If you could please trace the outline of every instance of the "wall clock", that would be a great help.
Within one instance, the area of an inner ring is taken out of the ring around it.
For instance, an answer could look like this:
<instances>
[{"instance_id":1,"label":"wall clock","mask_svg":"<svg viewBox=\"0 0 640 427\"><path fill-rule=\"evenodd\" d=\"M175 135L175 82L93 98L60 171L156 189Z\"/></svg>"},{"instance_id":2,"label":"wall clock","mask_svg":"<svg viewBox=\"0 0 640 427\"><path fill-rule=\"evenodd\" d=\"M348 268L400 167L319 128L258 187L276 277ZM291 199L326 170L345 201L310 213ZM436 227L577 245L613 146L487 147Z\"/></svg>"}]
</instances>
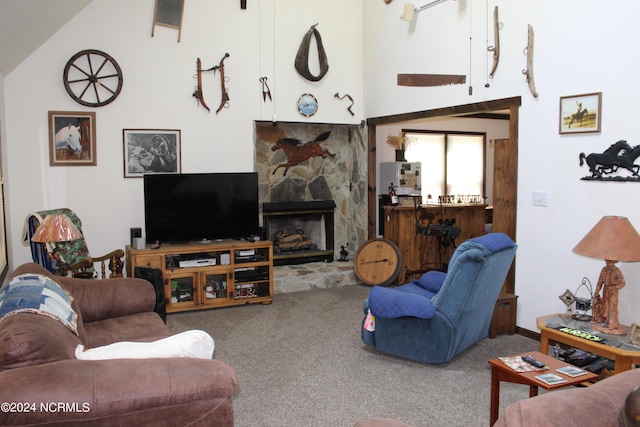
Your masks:
<instances>
[{"instance_id":1,"label":"wall clock","mask_svg":"<svg viewBox=\"0 0 640 427\"><path fill-rule=\"evenodd\" d=\"M97 107L107 105L117 98L122 88L123 78L121 69L117 62L109 55L99 50L83 50L72 56L65 66L63 74L63 82L68 93L75 101L84 106Z\"/></svg>"},{"instance_id":2,"label":"wall clock","mask_svg":"<svg viewBox=\"0 0 640 427\"><path fill-rule=\"evenodd\" d=\"M305 93L300 96L297 102L297 107L299 112L303 115L308 117L313 115L317 112L318 108L318 102L316 98L312 95L308 93Z\"/></svg>"},{"instance_id":3,"label":"wall clock","mask_svg":"<svg viewBox=\"0 0 640 427\"><path fill-rule=\"evenodd\" d=\"M362 244L356 253L354 261L354 270L357 277L366 285L377 285L386 286L390 284L397 278L401 268L400 257L400 252L396 244L388 239L379 238L369 240Z\"/></svg>"}]
</instances>

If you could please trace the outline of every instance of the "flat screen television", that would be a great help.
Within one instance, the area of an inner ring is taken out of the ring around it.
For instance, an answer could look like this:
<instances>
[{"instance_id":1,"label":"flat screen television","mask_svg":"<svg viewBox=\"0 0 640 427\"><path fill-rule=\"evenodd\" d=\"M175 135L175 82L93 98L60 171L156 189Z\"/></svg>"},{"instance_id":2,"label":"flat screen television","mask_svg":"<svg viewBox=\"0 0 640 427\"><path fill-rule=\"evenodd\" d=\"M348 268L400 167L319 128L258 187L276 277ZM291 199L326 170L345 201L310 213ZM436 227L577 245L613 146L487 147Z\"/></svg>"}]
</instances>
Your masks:
<instances>
[{"instance_id":1,"label":"flat screen television","mask_svg":"<svg viewBox=\"0 0 640 427\"><path fill-rule=\"evenodd\" d=\"M258 174L254 172L240 173L161 174L144 174L145 237L147 242L175 243L204 242L211 240L234 238L239 239L259 235Z\"/></svg>"}]
</instances>

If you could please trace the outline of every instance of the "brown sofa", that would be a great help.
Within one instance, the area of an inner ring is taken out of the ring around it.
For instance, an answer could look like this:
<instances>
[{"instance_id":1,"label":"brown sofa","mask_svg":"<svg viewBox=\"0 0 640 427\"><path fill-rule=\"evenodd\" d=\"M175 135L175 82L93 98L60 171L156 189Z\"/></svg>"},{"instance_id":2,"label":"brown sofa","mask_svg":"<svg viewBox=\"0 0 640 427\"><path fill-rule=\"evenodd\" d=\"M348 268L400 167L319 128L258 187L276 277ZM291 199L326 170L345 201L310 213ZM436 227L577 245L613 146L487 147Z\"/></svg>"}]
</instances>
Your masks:
<instances>
[{"instance_id":1,"label":"brown sofa","mask_svg":"<svg viewBox=\"0 0 640 427\"><path fill-rule=\"evenodd\" d=\"M73 297L72 309L78 313L78 336L56 319L41 314L21 313L8 316L0 321L0 418L0 425L59 425L82 424L94 426L174 426L178 425L201 426L234 426L232 397L238 389L238 380L234 369L221 361L191 358L119 359L93 361L76 359L74 351L78 343L90 348L122 341L152 341L169 336L170 332L158 314L154 313L155 295L153 287L146 280L129 278L98 280L90 280L53 276L40 265L29 263L16 268L11 277L26 273L48 275L65 288Z\"/></svg>"},{"instance_id":2,"label":"brown sofa","mask_svg":"<svg viewBox=\"0 0 640 427\"><path fill-rule=\"evenodd\" d=\"M498 427L539 426L545 426L582 427L586 426L611 427L634 425L627 422L625 414L625 401L632 391L640 385L640 368L628 371L612 376L586 388L568 388L544 393L536 397L519 401L507 407L505 411L494 426ZM638 416L636 411L634 417Z\"/></svg>"}]
</instances>

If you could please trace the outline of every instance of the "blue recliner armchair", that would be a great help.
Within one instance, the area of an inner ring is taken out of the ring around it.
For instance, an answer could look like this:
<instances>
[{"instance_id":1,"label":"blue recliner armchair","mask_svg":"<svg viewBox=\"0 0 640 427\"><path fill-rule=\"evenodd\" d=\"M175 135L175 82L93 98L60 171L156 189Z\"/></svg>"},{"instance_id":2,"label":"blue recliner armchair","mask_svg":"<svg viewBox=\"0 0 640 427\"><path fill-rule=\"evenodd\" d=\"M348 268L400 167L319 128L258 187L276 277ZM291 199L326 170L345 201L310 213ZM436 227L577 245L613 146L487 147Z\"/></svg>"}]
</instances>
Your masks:
<instances>
[{"instance_id":1,"label":"blue recliner armchair","mask_svg":"<svg viewBox=\"0 0 640 427\"><path fill-rule=\"evenodd\" d=\"M488 336L493 310L506 276L513 261L518 246L504 233L492 233L468 240L459 245L450 260L448 272L429 271L421 277L397 288L373 287L364 305L365 317L362 324L362 341L382 352L424 363L445 363L470 346Z\"/></svg>"}]
</instances>

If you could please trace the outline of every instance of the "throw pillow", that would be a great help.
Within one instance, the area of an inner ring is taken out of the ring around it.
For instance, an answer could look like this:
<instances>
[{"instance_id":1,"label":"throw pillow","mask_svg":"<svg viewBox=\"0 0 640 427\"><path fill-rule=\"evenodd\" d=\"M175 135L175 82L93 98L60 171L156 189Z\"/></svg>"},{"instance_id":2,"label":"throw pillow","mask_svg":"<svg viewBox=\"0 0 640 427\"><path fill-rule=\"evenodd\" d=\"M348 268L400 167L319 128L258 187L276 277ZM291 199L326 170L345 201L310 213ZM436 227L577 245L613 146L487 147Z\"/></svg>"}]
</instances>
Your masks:
<instances>
[{"instance_id":1,"label":"throw pillow","mask_svg":"<svg viewBox=\"0 0 640 427\"><path fill-rule=\"evenodd\" d=\"M213 340L210 335L203 331L199 330L191 330L152 342L120 342L85 350L84 346L80 345L76 346L75 355L77 359L88 360L115 359L131 358L132 359L155 358L189 357L207 359L211 359L213 355L215 345Z\"/></svg>"},{"instance_id":2,"label":"throw pillow","mask_svg":"<svg viewBox=\"0 0 640 427\"><path fill-rule=\"evenodd\" d=\"M442 286L446 278L446 273L438 271L432 270L424 274L418 279L413 279L412 282L417 285L426 290L434 293L438 293Z\"/></svg>"}]
</instances>

